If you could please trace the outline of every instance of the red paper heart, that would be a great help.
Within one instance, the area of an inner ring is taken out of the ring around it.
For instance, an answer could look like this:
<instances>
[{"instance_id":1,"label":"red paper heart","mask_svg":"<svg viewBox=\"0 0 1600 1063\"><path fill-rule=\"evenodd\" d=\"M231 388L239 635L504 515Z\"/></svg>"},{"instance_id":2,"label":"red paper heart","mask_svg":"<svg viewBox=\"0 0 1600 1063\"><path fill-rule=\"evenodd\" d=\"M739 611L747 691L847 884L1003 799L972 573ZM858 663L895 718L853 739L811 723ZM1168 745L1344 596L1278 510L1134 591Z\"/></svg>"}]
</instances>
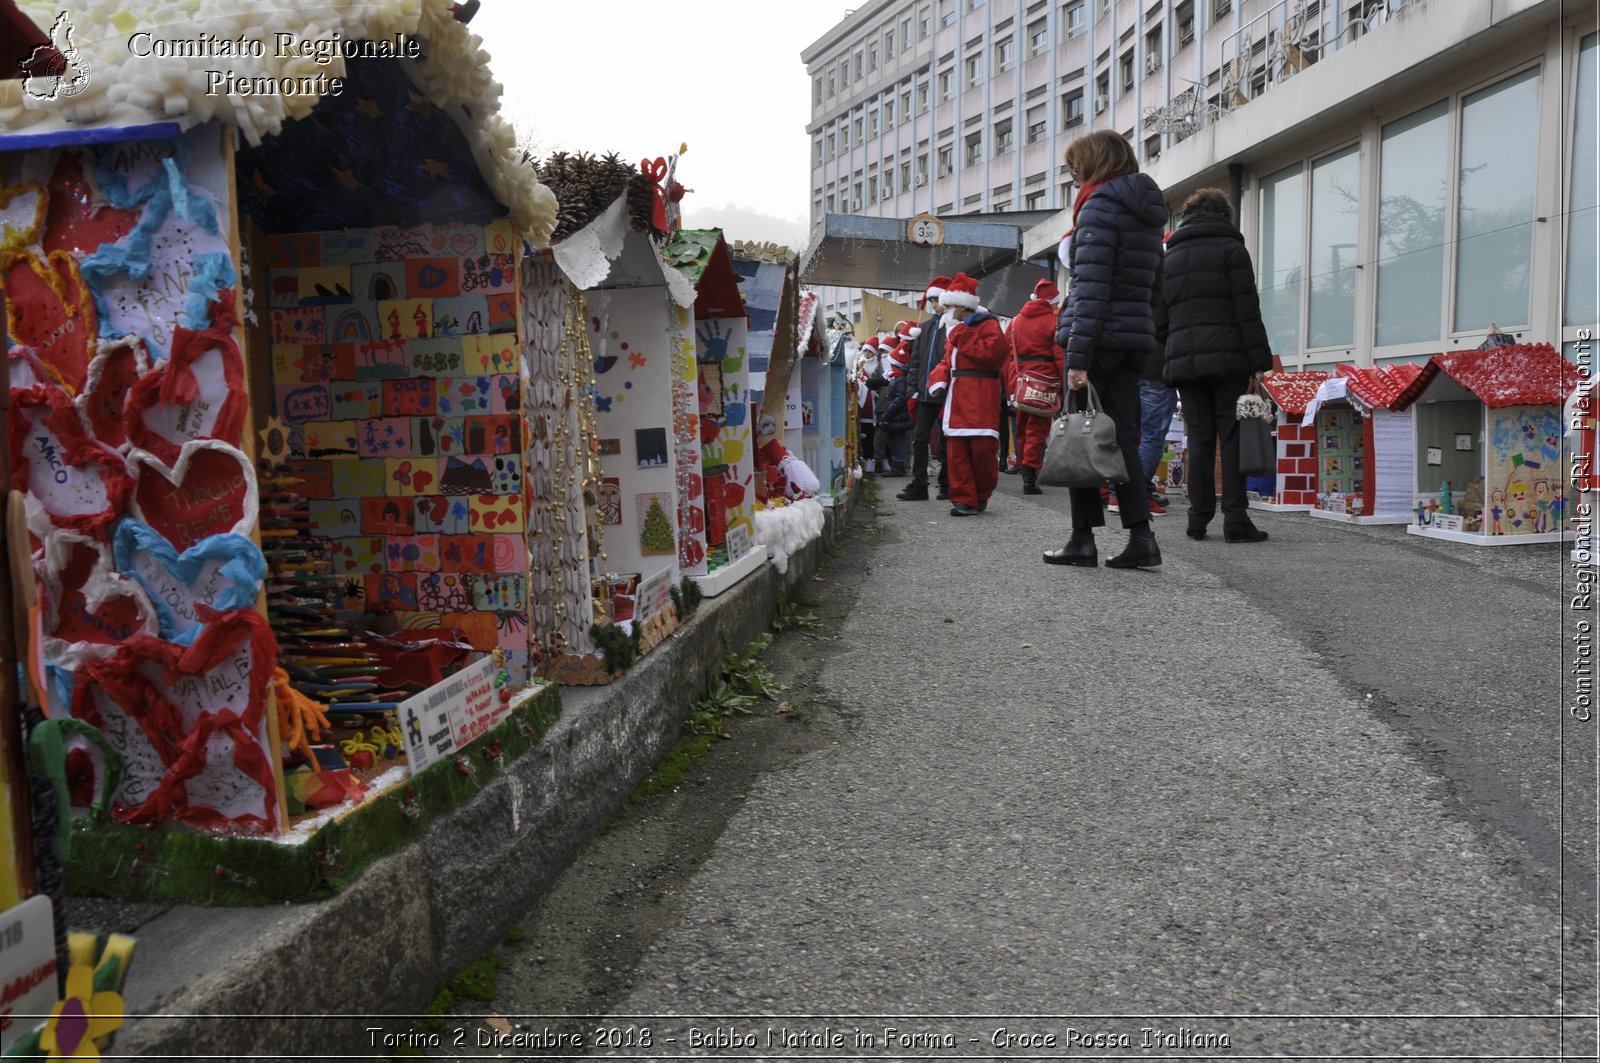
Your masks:
<instances>
[{"instance_id":1,"label":"red paper heart","mask_svg":"<svg viewBox=\"0 0 1600 1063\"><path fill-rule=\"evenodd\" d=\"M74 402L93 435L108 446L118 447L129 441L123 419L130 389L149 369L149 356L142 340L130 337L103 345L89 365L85 387Z\"/></svg>"},{"instance_id":2,"label":"red paper heart","mask_svg":"<svg viewBox=\"0 0 1600 1063\"><path fill-rule=\"evenodd\" d=\"M103 203L96 205L96 193L85 176L80 155L77 151L66 151L60 156L48 186L48 205L43 244L46 250L83 254L92 253L104 245L118 242L134 228L139 218L139 212L115 208Z\"/></svg>"},{"instance_id":3,"label":"red paper heart","mask_svg":"<svg viewBox=\"0 0 1600 1063\"><path fill-rule=\"evenodd\" d=\"M135 637L109 659L85 664L74 687L72 714L104 731L114 724L102 699L109 698L128 720L137 723L141 748L153 749L163 775L139 804L113 803L112 815L123 822L151 824L173 819L204 828L269 832L277 827L277 797L263 720L267 688L278 649L265 619L251 609L221 614L201 607L205 628L190 647L146 636Z\"/></svg>"},{"instance_id":4,"label":"red paper heart","mask_svg":"<svg viewBox=\"0 0 1600 1063\"><path fill-rule=\"evenodd\" d=\"M75 408L64 392L52 384L13 390L9 431L12 467L12 487L31 495L55 527L72 529L90 536L100 535L120 516L133 486L122 456L87 435Z\"/></svg>"},{"instance_id":5,"label":"red paper heart","mask_svg":"<svg viewBox=\"0 0 1600 1063\"><path fill-rule=\"evenodd\" d=\"M242 360L230 330L217 327L198 332L180 327L175 329L169 358L160 369L140 379L129 393L124 421L128 440L168 462L176 462L181 445L194 439L214 439L239 447L247 403Z\"/></svg>"},{"instance_id":6,"label":"red paper heart","mask_svg":"<svg viewBox=\"0 0 1600 1063\"><path fill-rule=\"evenodd\" d=\"M105 545L70 531L56 531L48 537L43 553L44 585L42 622L45 636L58 640L64 649L83 644L103 646L118 645L139 634L154 634L156 630L152 608L141 588L114 571Z\"/></svg>"},{"instance_id":7,"label":"red paper heart","mask_svg":"<svg viewBox=\"0 0 1600 1063\"><path fill-rule=\"evenodd\" d=\"M75 258L56 250L44 261L27 254L5 271L3 281L6 299L7 325L11 342L31 347L55 378L73 395L82 389L97 332L97 319L92 298L80 275Z\"/></svg>"},{"instance_id":8,"label":"red paper heart","mask_svg":"<svg viewBox=\"0 0 1600 1063\"><path fill-rule=\"evenodd\" d=\"M180 553L208 535L231 533L248 534L255 522L257 509L256 480L246 455L220 442L205 440L184 444L174 465L170 468L152 455L136 449L129 454L129 466L135 477L132 503L134 514L168 539Z\"/></svg>"}]
</instances>

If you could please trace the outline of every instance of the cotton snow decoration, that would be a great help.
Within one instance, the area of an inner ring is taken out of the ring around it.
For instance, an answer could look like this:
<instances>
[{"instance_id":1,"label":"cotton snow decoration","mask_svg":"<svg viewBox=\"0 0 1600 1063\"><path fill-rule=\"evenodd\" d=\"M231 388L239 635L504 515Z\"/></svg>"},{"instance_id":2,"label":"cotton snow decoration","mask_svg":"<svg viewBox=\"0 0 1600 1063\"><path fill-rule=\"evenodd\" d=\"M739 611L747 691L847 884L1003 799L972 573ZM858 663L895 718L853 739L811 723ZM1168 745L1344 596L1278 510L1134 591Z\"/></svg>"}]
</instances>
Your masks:
<instances>
[{"instance_id":1,"label":"cotton snow decoration","mask_svg":"<svg viewBox=\"0 0 1600 1063\"><path fill-rule=\"evenodd\" d=\"M770 509L757 509L753 515L755 543L768 547L773 565L781 575L787 572L789 558L821 535L826 521L821 501L814 498L807 498L791 504Z\"/></svg>"},{"instance_id":2,"label":"cotton snow decoration","mask_svg":"<svg viewBox=\"0 0 1600 1063\"><path fill-rule=\"evenodd\" d=\"M557 203L515 148L515 131L497 114L502 88L489 73L489 57L478 37L453 16L453 0L279 0L269 5L250 0L77 0L70 7L70 31L59 31L60 41L76 51L88 76L68 94L29 92L18 79L0 81L0 128L14 132L34 126L138 125L174 121L187 128L215 119L235 125L250 145L280 132L285 122L311 113L330 79L344 75L342 55L318 57L294 50L280 54L277 33L292 33L301 42L416 40L422 58L410 69L432 102L462 122L486 182L533 245L547 245L556 221ZM298 92L257 95L220 91L212 82L217 72L240 80L294 78ZM260 43L262 53L166 56L172 42L212 41L229 44L241 40ZM18 8L47 34L55 27L59 0L19 0Z\"/></svg>"}]
</instances>

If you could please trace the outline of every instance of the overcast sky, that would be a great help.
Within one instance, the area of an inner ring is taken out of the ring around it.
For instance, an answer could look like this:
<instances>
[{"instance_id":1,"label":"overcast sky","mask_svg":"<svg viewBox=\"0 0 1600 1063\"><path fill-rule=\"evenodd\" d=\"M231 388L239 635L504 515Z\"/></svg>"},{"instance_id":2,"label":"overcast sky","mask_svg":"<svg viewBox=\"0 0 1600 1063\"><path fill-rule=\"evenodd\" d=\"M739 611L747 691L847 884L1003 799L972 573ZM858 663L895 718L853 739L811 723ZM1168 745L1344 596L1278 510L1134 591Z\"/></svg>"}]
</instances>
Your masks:
<instances>
[{"instance_id":1,"label":"overcast sky","mask_svg":"<svg viewBox=\"0 0 1600 1063\"><path fill-rule=\"evenodd\" d=\"M683 202L688 227L724 227L729 239L772 240L803 249L809 222L810 178L806 124L810 118L810 83L799 53L845 16L844 4L769 3L732 0L683 0L676 4L620 0L533 4L523 0L485 0L470 27L483 38L494 76L505 88L501 114L544 156L556 150L618 153L629 162L669 155L684 141L690 149L679 165L678 179L694 192Z\"/></svg>"}]
</instances>

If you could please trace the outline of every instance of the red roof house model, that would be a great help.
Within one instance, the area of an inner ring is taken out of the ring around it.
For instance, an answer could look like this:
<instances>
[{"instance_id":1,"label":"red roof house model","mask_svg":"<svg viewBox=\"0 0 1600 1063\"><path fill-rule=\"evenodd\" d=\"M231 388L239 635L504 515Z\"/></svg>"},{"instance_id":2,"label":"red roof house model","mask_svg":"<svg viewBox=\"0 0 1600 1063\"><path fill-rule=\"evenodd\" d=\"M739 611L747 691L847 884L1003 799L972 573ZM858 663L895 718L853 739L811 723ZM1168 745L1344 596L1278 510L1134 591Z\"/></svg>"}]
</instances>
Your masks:
<instances>
[{"instance_id":1,"label":"red roof house model","mask_svg":"<svg viewBox=\"0 0 1600 1063\"><path fill-rule=\"evenodd\" d=\"M1441 371L1492 409L1520 405L1562 405L1581 379L1578 368L1565 360L1552 344L1539 343L1449 352L1433 356L1413 381L1405 387L1392 408L1402 409L1416 401Z\"/></svg>"},{"instance_id":2,"label":"red roof house model","mask_svg":"<svg viewBox=\"0 0 1600 1063\"><path fill-rule=\"evenodd\" d=\"M1408 388L1424 371L1423 365L1401 364L1377 367L1359 367L1342 363L1337 368L1338 374L1346 379L1348 394L1361 405L1369 409L1397 409Z\"/></svg>"},{"instance_id":3,"label":"red roof house model","mask_svg":"<svg viewBox=\"0 0 1600 1063\"><path fill-rule=\"evenodd\" d=\"M1274 371L1266 375L1262 381L1263 388L1284 413L1297 418L1303 415L1308 404L1324 381L1330 378L1331 374L1323 371Z\"/></svg>"}]
</instances>

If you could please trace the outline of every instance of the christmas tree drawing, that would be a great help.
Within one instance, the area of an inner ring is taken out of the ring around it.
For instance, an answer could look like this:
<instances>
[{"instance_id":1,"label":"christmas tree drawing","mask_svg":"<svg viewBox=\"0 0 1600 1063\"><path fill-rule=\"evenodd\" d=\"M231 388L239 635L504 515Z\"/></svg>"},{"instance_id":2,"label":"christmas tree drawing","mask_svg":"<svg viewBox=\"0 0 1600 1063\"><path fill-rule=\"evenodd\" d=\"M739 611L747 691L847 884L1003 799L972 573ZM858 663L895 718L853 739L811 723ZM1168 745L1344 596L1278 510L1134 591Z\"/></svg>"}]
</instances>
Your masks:
<instances>
[{"instance_id":1,"label":"christmas tree drawing","mask_svg":"<svg viewBox=\"0 0 1600 1063\"><path fill-rule=\"evenodd\" d=\"M649 494L642 497L644 517L640 533L640 551L646 555L672 555L676 553L674 533L662 501L664 496L660 494Z\"/></svg>"}]
</instances>

